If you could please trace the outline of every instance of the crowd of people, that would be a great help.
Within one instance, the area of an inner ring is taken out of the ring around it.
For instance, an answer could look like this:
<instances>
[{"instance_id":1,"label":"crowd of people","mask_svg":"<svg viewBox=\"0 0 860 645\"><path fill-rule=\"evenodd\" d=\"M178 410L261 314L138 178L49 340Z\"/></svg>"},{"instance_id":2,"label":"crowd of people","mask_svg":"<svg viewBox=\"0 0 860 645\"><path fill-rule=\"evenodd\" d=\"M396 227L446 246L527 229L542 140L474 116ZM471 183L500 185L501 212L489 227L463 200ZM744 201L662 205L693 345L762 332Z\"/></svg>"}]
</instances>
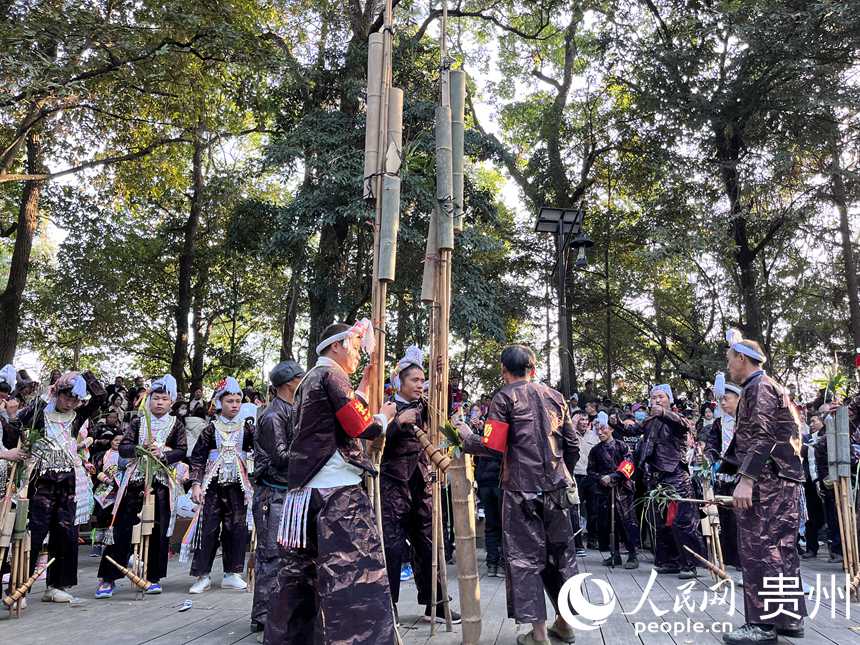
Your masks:
<instances>
[{"instance_id":1,"label":"crowd of people","mask_svg":"<svg viewBox=\"0 0 860 645\"><path fill-rule=\"evenodd\" d=\"M385 402L375 415L368 409L369 366L353 389L366 327L358 323L329 325L316 348L318 362L307 371L291 360L275 366L263 391L226 376L207 399L199 386L183 398L172 375L126 385L122 376L106 387L90 372L54 372L44 387L10 365L0 371L0 490L29 498L30 573L36 570L43 547L53 560L43 601L72 602L82 526L90 526L92 556L101 558L95 598L111 599L125 564L145 574L145 594L161 593L173 544L179 546L179 561L191 560L192 595L207 592L218 549L223 561L222 589L246 589L246 554L255 535L253 625L264 643L394 643L401 580L414 577L425 620L444 620L442 587L432 579L432 465L414 430L428 428L427 375L421 350L412 346L392 371ZM726 375L719 374L700 400L694 392L678 399L669 385L651 386L646 399L620 404L598 394L592 382L569 400L535 379L535 354L524 345L507 346L500 356L502 387L472 403L463 392L451 391L449 412L463 450L476 458L474 477L484 529L487 575L507 578L508 616L533 627L516 642L528 645L575 641L572 628L559 616L548 626L545 592L555 604L563 583L577 572L577 561L597 550L604 566L640 567L641 548L652 551L657 572L694 580L708 554L700 525L704 482L735 504L721 509L723 562L742 571L747 624L724 637L728 643L771 643L781 634L803 636L803 615L766 617L760 591L765 576L798 576L800 559L817 557L823 536L832 563L841 562L840 535L827 455L824 421L840 404L847 404L856 441L860 445L860 398L842 403L826 393L804 406L763 371L764 353L755 341L729 338ZM133 562L145 505L151 504L152 530L144 564ZM377 477L382 499L380 536L365 486L367 477ZM385 437L378 468L363 442ZM450 513L444 513L447 556L455 560ZM187 524L180 543L173 533L180 523Z\"/></svg>"}]
</instances>

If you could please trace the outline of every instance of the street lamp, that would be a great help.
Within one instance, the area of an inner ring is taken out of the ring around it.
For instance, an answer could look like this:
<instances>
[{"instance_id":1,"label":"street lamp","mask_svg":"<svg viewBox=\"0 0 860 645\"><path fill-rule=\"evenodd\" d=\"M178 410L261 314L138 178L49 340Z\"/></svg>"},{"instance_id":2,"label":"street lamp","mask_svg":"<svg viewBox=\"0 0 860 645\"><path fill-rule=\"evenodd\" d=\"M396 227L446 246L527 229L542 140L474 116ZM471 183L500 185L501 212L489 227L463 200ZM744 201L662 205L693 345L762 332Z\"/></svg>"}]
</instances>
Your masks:
<instances>
[{"instance_id":1,"label":"street lamp","mask_svg":"<svg viewBox=\"0 0 860 645\"><path fill-rule=\"evenodd\" d=\"M582 204L572 208L561 208L545 206L540 209L534 231L540 233L550 233L555 235L557 255L556 266L558 273L557 291L558 293L559 355L561 378L561 390L566 399L571 396L570 369L570 354L569 343L570 339L569 324L566 302L566 283L567 269L566 254L567 246L572 237L584 260L584 247L576 243L582 236L582 225L585 213ZM579 266L579 256L576 264Z\"/></svg>"}]
</instances>

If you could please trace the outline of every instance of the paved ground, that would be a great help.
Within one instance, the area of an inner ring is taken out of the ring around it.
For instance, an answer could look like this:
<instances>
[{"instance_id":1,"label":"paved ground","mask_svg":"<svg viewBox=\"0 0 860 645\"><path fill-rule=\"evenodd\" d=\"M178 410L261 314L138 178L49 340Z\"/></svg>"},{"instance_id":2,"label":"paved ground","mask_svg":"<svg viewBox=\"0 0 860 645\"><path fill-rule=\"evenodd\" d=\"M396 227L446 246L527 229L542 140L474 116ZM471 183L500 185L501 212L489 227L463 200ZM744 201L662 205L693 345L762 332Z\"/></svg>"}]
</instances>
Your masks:
<instances>
[{"instance_id":1,"label":"paved ground","mask_svg":"<svg viewBox=\"0 0 860 645\"><path fill-rule=\"evenodd\" d=\"M113 599L97 601L91 597L96 585L97 560L88 558L88 546L81 551L78 595L86 602L76 607L38 602L45 583L37 582L29 608L20 620L0 615L0 640L1 644L40 645L80 644L85 645L224 645L256 643L248 629L251 593L219 590L217 571L213 590L195 597L186 594L191 580L185 567L172 560L170 566L171 576L163 581L164 594L137 601L128 581L121 581ZM714 645L722 641L718 633L699 634L688 631L687 619L708 624L725 621L738 625L743 622L741 588L736 589L736 614L727 618L725 607L672 611L680 583L674 576L658 576L648 597L659 611L668 610L661 620L649 604L633 616L622 615L635 609L648 582L651 567L646 553L639 571L602 568L599 554L591 550L581 562L581 569L611 583L619 605L601 628L576 634L579 645L620 645L628 643L648 645ZM506 617L504 579L488 578L481 564L482 644L515 644L516 634L527 630ZM832 619L828 600L813 620L807 620L807 634L805 639L781 639L781 643L803 645L860 644L860 604L851 605L851 618L845 618L844 602ZM428 644L451 645L461 642L458 627L448 634L442 625L431 639L429 625L418 620L424 609L416 604L414 585L410 582L404 584L399 608L404 645ZM823 560L804 564L804 581L814 585L816 573L828 576L840 570ZM703 575L693 588L690 606L702 601L704 588L713 582ZM653 623L652 629L672 630L678 622L685 630L677 633L636 633L638 620L640 630ZM457 607L456 567L449 567L450 592ZM179 613L179 605L190 597L193 609ZM589 598L600 595L590 581L585 587Z\"/></svg>"}]
</instances>

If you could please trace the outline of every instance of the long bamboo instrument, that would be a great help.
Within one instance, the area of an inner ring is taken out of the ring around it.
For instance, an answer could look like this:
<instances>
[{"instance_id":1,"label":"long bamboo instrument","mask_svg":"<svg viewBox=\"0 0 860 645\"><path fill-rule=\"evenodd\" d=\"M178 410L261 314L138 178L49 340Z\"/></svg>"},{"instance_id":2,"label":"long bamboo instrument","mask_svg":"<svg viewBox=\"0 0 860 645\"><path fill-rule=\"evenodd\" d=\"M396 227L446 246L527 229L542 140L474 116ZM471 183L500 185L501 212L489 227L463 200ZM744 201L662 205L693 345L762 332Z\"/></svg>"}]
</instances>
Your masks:
<instances>
[{"instance_id":1,"label":"long bamboo instrument","mask_svg":"<svg viewBox=\"0 0 860 645\"><path fill-rule=\"evenodd\" d=\"M704 566L721 579L724 580L730 580L730 578L726 571L718 567L686 545L683 545L686 550Z\"/></svg>"},{"instance_id":2,"label":"long bamboo instrument","mask_svg":"<svg viewBox=\"0 0 860 645\"><path fill-rule=\"evenodd\" d=\"M13 605L25 596L35 582L47 569L55 560L55 558L51 558L42 568L37 570L25 581L10 594L4 597L2 601L7 608L12 609Z\"/></svg>"},{"instance_id":3,"label":"long bamboo instrument","mask_svg":"<svg viewBox=\"0 0 860 645\"><path fill-rule=\"evenodd\" d=\"M103 556L112 564L136 586L142 591L146 591L151 587L151 583L137 575L135 572L117 563L114 559L109 556Z\"/></svg>"},{"instance_id":4,"label":"long bamboo instrument","mask_svg":"<svg viewBox=\"0 0 860 645\"><path fill-rule=\"evenodd\" d=\"M368 56L368 116L365 140L364 186L363 191L366 200L375 202L373 261L372 266L371 317L373 325L376 349L372 364L368 395L370 413L378 413L382 406L385 380L387 283L394 279L396 245L399 220L400 169L402 118L402 92L392 88L393 78L392 64L393 52L393 0L385 0L382 31L370 36ZM374 509L378 537L384 553L384 539L382 527L382 502L379 482L368 476L366 480ZM378 472L384 448L385 434L365 447ZM395 635L397 642L401 642L395 619ZM394 607L392 603L391 609L394 620ZM394 120L388 115L394 111Z\"/></svg>"}]
</instances>

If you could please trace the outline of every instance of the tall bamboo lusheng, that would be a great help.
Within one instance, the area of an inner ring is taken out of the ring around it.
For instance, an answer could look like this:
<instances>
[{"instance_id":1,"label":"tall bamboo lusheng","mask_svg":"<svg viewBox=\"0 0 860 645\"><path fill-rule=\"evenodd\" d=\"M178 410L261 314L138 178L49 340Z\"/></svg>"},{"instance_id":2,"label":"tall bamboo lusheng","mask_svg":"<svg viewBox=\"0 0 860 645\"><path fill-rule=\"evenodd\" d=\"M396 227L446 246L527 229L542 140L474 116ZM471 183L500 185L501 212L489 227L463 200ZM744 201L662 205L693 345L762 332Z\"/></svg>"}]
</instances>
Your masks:
<instances>
[{"instance_id":1,"label":"tall bamboo lusheng","mask_svg":"<svg viewBox=\"0 0 860 645\"><path fill-rule=\"evenodd\" d=\"M10 610L25 596L36 581L48 568L56 559L52 557L42 568L38 569L20 585L14 588L11 594L3 597L2 603Z\"/></svg>"},{"instance_id":2,"label":"tall bamboo lusheng","mask_svg":"<svg viewBox=\"0 0 860 645\"><path fill-rule=\"evenodd\" d=\"M437 445L433 443L425 432L419 428L415 428L415 435L421 445L423 450L433 465L443 476L447 472L452 463L451 457L447 454Z\"/></svg>"},{"instance_id":3,"label":"tall bamboo lusheng","mask_svg":"<svg viewBox=\"0 0 860 645\"><path fill-rule=\"evenodd\" d=\"M393 0L385 0L382 31L370 36L368 52L368 94L363 197L375 207L371 306L376 349L368 393L368 402L371 413L378 413L383 403L385 372L387 284L395 279L397 237L399 228L400 188L400 169L402 154L402 113L403 91L392 87L393 15ZM384 551L384 539L382 527L382 504L379 483L367 477L368 493L372 500L379 539ZM385 434L369 445L370 455L378 472L384 448ZM395 621L395 633L399 643L400 638Z\"/></svg>"},{"instance_id":4,"label":"tall bamboo lusheng","mask_svg":"<svg viewBox=\"0 0 860 645\"><path fill-rule=\"evenodd\" d=\"M462 154L462 117L465 107L465 77L463 72L451 72L447 48L447 2L443 2L440 49L441 58L439 103L435 115L436 157L436 201L429 230L422 288L422 300L431 304L430 440L435 446L439 442L441 429L447 421L449 360L448 355L452 265L452 252L454 247L455 219L462 225ZM450 481L453 500L453 521L457 545L457 561L462 619L463 644L478 643L481 625L474 519L474 500L471 484L467 476L468 458L461 453L453 458L447 472ZM437 466L433 492L433 578L445 583L444 551L441 542L442 533L440 487L445 474ZM431 594L431 620L435 625L436 589L434 585ZM450 608L444 604L447 625L450 631ZM447 601L447 590L443 585L443 601Z\"/></svg>"}]
</instances>

